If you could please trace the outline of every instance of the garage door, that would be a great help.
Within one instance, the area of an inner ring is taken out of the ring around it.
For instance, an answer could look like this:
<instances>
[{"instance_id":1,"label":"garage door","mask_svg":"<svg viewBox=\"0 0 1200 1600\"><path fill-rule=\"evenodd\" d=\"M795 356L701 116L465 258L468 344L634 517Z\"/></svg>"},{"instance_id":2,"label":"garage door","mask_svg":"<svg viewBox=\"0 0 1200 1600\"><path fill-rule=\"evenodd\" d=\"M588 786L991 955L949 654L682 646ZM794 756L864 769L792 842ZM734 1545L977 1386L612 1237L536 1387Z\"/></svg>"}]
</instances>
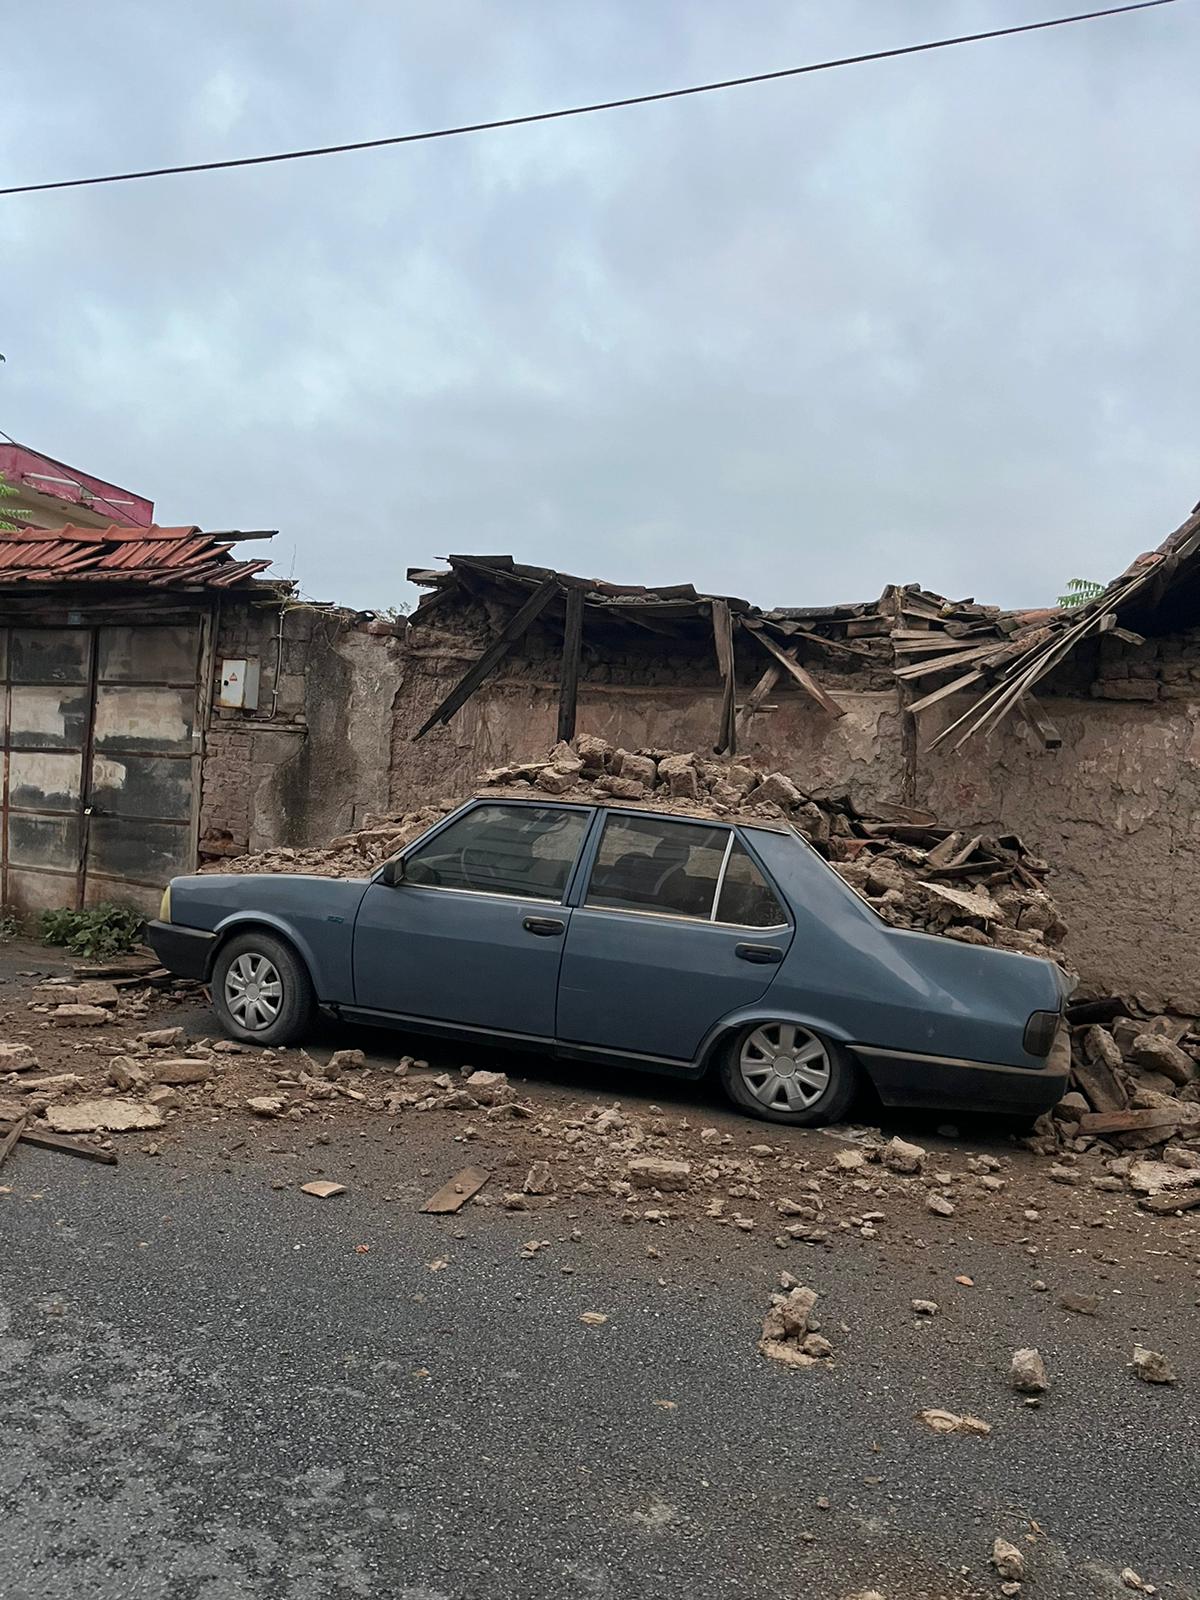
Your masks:
<instances>
[{"instance_id":1,"label":"garage door","mask_svg":"<svg viewBox=\"0 0 1200 1600\"><path fill-rule=\"evenodd\" d=\"M168 877L194 867L193 797L198 783L199 754L195 735L200 633L199 624L166 627L0 628L0 699L3 703L2 747L4 764L2 858L4 904L27 910L119 900L152 909Z\"/></svg>"}]
</instances>

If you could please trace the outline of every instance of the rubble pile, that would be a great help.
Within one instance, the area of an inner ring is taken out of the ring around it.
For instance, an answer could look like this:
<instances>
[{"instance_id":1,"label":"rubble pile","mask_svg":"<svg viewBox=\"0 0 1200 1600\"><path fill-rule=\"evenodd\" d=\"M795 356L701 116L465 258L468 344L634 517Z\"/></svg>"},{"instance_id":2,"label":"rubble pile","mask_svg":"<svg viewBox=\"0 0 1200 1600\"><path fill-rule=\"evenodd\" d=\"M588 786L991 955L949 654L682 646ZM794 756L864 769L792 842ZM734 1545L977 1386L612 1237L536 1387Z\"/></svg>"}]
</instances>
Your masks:
<instances>
[{"instance_id":1,"label":"rubble pile","mask_svg":"<svg viewBox=\"0 0 1200 1600\"><path fill-rule=\"evenodd\" d=\"M1168 1013L1148 1014L1150 1007L1134 997L1079 998L1067 1013L1072 1025L1072 1087L1053 1110L1040 1118L1027 1144L1038 1153L1057 1157L1050 1174L1059 1182L1071 1186L1089 1181L1095 1188L1131 1190L1144 1210L1170 1215L1200 1207L1200 1023L1193 1017ZM1090 1175L1079 1166L1079 1157L1090 1153L1102 1156L1102 1172Z\"/></svg>"},{"instance_id":2,"label":"rubble pile","mask_svg":"<svg viewBox=\"0 0 1200 1600\"><path fill-rule=\"evenodd\" d=\"M1061 960L1061 947L1067 930L1043 882L1049 867L1014 834L984 835L940 825L930 814L893 806L861 811L847 796L814 798L782 772L765 773L748 765L653 749L626 752L595 736L581 735L570 744L558 744L545 760L513 764L484 773L477 793L530 798L542 795L592 803L617 801L690 815L791 825L892 925ZM223 864L221 870L240 872L300 872L326 876L356 876L368 872L450 811L455 801L401 815L368 817L362 829L336 838L322 849L276 849Z\"/></svg>"}]
</instances>

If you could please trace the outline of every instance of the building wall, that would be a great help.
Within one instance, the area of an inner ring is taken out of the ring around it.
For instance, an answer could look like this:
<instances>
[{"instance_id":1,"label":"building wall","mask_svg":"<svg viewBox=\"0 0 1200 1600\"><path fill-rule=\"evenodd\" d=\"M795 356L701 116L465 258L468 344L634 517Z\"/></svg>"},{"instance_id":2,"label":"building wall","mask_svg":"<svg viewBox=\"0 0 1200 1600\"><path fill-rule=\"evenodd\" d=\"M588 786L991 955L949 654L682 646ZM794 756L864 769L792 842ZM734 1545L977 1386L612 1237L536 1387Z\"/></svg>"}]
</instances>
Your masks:
<instances>
[{"instance_id":1,"label":"building wall","mask_svg":"<svg viewBox=\"0 0 1200 1600\"><path fill-rule=\"evenodd\" d=\"M928 742L971 703L950 700L922 717L917 740L907 742L895 690L835 685L846 715L832 720L799 690L783 686L740 743L739 759L786 773L811 793L847 793L859 804L907 802L979 831L1017 831L1054 867L1051 886L1072 929L1068 947L1080 971L1093 978L1200 1011L1200 675L1200 639L1177 635L1136 648L1112 639L1079 656L1040 699L1062 735L1062 749L1048 752L1016 719L957 753L948 742L931 753ZM478 652L481 640L369 634L342 613L288 611L276 718L268 717L278 612L225 616L220 650L227 655L261 654L265 703L257 716L216 716L208 738L201 848L215 851L319 843L379 812L399 812L469 792L480 770L542 753L555 739L557 684L553 663L536 652L494 677L451 721L414 744L412 735ZM583 674L578 726L627 747L709 750L718 719L719 691L709 665L688 658L663 662L649 683L637 661L594 660Z\"/></svg>"}]
</instances>

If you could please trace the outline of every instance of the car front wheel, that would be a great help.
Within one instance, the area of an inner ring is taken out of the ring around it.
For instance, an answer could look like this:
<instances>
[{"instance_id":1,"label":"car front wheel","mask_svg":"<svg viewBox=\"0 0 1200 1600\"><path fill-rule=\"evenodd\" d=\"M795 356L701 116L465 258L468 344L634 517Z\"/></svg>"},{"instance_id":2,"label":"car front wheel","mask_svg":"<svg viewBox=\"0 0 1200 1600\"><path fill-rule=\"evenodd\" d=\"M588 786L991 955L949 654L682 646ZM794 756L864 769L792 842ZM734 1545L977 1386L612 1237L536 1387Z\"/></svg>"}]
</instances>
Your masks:
<instances>
[{"instance_id":1,"label":"car front wheel","mask_svg":"<svg viewBox=\"0 0 1200 1600\"><path fill-rule=\"evenodd\" d=\"M234 1039L264 1046L290 1044L305 1035L315 1006L311 981L305 967L288 944L267 933L254 930L233 936L219 951L213 972L212 991L214 1010L224 1030Z\"/></svg>"},{"instance_id":2,"label":"car front wheel","mask_svg":"<svg viewBox=\"0 0 1200 1600\"><path fill-rule=\"evenodd\" d=\"M724 1047L719 1064L719 1076L729 1098L742 1110L767 1121L800 1126L817 1126L840 1120L848 1113L856 1088L856 1068L844 1048L799 1024L781 1021L767 1021L744 1028Z\"/></svg>"}]
</instances>

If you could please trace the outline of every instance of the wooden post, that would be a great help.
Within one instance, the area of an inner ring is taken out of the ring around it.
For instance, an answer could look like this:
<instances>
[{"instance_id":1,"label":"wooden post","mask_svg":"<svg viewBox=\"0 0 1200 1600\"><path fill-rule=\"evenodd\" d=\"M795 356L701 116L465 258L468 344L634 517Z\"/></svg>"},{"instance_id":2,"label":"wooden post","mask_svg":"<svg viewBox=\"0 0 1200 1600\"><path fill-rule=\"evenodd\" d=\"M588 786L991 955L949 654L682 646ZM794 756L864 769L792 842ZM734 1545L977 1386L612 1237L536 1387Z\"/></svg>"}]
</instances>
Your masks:
<instances>
[{"instance_id":1,"label":"wooden post","mask_svg":"<svg viewBox=\"0 0 1200 1600\"><path fill-rule=\"evenodd\" d=\"M583 591L575 585L566 588L566 612L560 674L560 690L557 735L558 740L569 742L574 736L576 729L578 683L581 657L583 606Z\"/></svg>"},{"instance_id":2,"label":"wooden post","mask_svg":"<svg viewBox=\"0 0 1200 1600\"><path fill-rule=\"evenodd\" d=\"M736 690L732 616L726 600L713 598L710 605L717 660L722 679L723 692L718 737L713 751L717 754L726 753L732 757L736 752Z\"/></svg>"}]
</instances>

